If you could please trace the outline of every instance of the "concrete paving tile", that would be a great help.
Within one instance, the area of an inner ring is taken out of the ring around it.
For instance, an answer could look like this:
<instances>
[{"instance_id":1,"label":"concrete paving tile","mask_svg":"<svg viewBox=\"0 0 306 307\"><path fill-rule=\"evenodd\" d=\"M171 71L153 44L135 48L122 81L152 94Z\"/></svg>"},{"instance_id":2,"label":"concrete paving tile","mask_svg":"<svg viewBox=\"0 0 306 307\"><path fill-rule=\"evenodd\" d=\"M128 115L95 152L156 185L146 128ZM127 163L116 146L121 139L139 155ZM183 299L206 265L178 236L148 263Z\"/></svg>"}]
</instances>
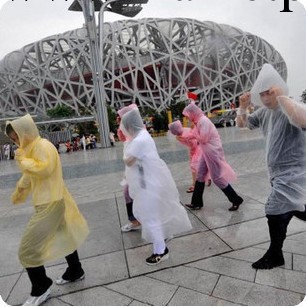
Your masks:
<instances>
[{"instance_id":1,"label":"concrete paving tile","mask_svg":"<svg viewBox=\"0 0 306 307\"><path fill-rule=\"evenodd\" d=\"M173 296L176 291L178 287L170 284L159 281L143 276L115 283L105 286L107 288L145 303L161 306L162 305L167 305Z\"/></svg>"},{"instance_id":2,"label":"concrete paving tile","mask_svg":"<svg viewBox=\"0 0 306 307\"><path fill-rule=\"evenodd\" d=\"M211 294L219 278L219 274L216 274L205 271L199 270L197 268L182 266L171 268L167 269L157 272L146 275L147 276L159 280L172 284L207 294Z\"/></svg>"},{"instance_id":3,"label":"concrete paving tile","mask_svg":"<svg viewBox=\"0 0 306 307\"><path fill-rule=\"evenodd\" d=\"M204 195L204 207L202 210L192 211L209 229L213 229L236 224L241 222L258 218L265 216L264 212L263 205L242 195L241 195L245 200L241 206L238 211L233 211L231 212L227 210L231 205L223 193L216 186L208 188Z\"/></svg>"},{"instance_id":4,"label":"concrete paving tile","mask_svg":"<svg viewBox=\"0 0 306 307\"><path fill-rule=\"evenodd\" d=\"M129 304L129 306L149 306L151 305L147 304L141 302L137 300L133 300L132 303Z\"/></svg>"},{"instance_id":5,"label":"concrete paving tile","mask_svg":"<svg viewBox=\"0 0 306 307\"><path fill-rule=\"evenodd\" d=\"M306 256L302 255L293 254L293 270L298 271L305 272L306 274Z\"/></svg>"},{"instance_id":6,"label":"concrete paving tile","mask_svg":"<svg viewBox=\"0 0 306 307\"><path fill-rule=\"evenodd\" d=\"M249 167L244 164L242 171L244 173L248 173L244 175L240 175L238 179L236 184L237 188L237 192L247 196L252 199L257 201L263 204L265 204L269 195L271 191L271 188L266 169L266 167L263 167L264 170L260 171L256 170L254 173L254 170L250 170L246 171ZM253 157L253 161L250 161L250 165L253 164L257 157ZM255 154L257 153L252 153Z\"/></svg>"},{"instance_id":7,"label":"concrete paving tile","mask_svg":"<svg viewBox=\"0 0 306 307\"><path fill-rule=\"evenodd\" d=\"M255 282L259 284L267 285L282 289L288 290L304 294L306 293L306 272L300 272L279 268L275 268L271 270L258 270Z\"/></svg>"},{"instance_id":8,"label":"concrete paving tile","mask_svg":"<svg viewBox=\"0 0 306 307\"><path fill-rule=\"evenodd\" d=\"M51 298L49 299L43 304L41 305L44 306L71 306L67 303L66 303L63 301L59 299L55 298Z\"/></svg>"},{"instance_id":9,"label":"concrete paving tile","mask_svg":"<svg viewBox=\"0 0 306 307\"><path fill-rule=\"evenodd\" d=\"M222 238L226 243L234 249L238 249L250 246L264 242L269 242L269 235L267 223L267 218L260 218L255 220L243 222L239 224L226 227L214 230L216 234ZM306 224L303 222L297 220L289 224L287 233L289 235L297 232L306 231Z\"/></svg>"},{"instance_id":10,"label":"concrete paving tile","mask_svg":"<svg viewBox=\"0 0 306 307\"><path fill-rule=\"evenodd\" d=\"M127 250L126 253L130 275L135 276L159 270L162 268L170 267L201 259L207 257L225 252L231 250L216 235L211 232L208 231L199 233L175 238L176 239L171 240L168 246L170 252L170 256L168 260L163 262L156 266L149 266L145 264L145 259L152 254L152 244L133 249Z\"/></svg>"},{"instance_id":11,"label":"concrete paving tile","mask_svg":"<svg viewBox=\"0 0 306 307\"><path fill-rule=\"evenodd\" d=\"M220 256L216 256L195 262L187 265L193 267L211 272L231 277L254 282L255 278L256 270L252 269L249 263L242 261L228 258Z\"/></svg>"},{"instance_id":12,"label":"concrete paving tile","mask_svg":"<svg viewBox=\"0 0 306 307\"><path fill-rule=\"evenodd\" d=\"M231 302L210 296L188 289L185 289L180 287L175 294L171 300L168 305L171 306L235 306L236 304L231 303Z\"/></svg>"},{"instance_id":13,"label":"concrete paving tile","mask_svg":"<svg viewBox=\"0 0 306 307\"><path fill-rule=\"evenodd\" d=\"M252 247L239 250L223 254L222 256L246 261L249 263L249 267L254 262L261 258L265 253L268 247L264 248L257 248L257 245L256 247ZM292 255L293 254L284 252L285 264L283 267L287 269L291 269L292 267Z\"/></svg>"},{"instance_id":14,"label":"concrete paving tile","mask_svg":"<svg viewBox=\"0 0 306 307\"><path fill-rule=\"evenodd\" d=\"M105 174L94 176L79 178L66 179L65 182L69 190L79 205L85 203L93 202L101 200L113 198L114 196L114 191L120 192L121 188L119 184L122 178L122 174L120 171L119 173L107 174L107 180L104 179L106 178ZM90 179L90 185L89 182L89 177Z\"/></svg>"},{"instance_id":15,"label":"concrete paving tile","mask_svg":"<svg viewBox=\"0 0 306 307\"><path fill-rule=\"evenodd\" d=\"M257 306L294 306L298 304L303 300L304 296L300 294L287 291L286 290L278 289L268 286L260 285L245 281L223 276L222 275L213 293L213 296L223 299L228 300L234 303L246 305Z\"/></svg>"},{"instance_id":16,"label":"concrete paving tile","mask_svg":"<svg viewBox=\"0 0 306 307\"><path fill-rule=\"evenodd\" d=\"M128 274L124 254L123 252L116 252L114 253L106 254L101 256L93 257L82 260L82 265L86 274L86 276L84 280L60 286L56 285L54 282L51 289L51 296L52 298L72 292L106 284L128 278ZM13 290L9 298L8 303L12 305L16 305L22 303L27 297L31 289L27 274L23 273ZM51 266L46 268L47 274L53 281L57 278L62 275L66 268L66 264Z\"/></svg>"},{"instance_id":17,"label":"concrete paving tile","mask_svg":"<svg viewBox=\"0 0 306 307\"><path fill-rule=\"evenodd\" d=\"M89 203L79 206L80 211L82 212L88 224L90 230L90 234L82 246L82 257L89 257L103 254L121 250L123 249L121 233L117 211L116 204L114 199L110 199Z\"/></svg>"},{"instance_id":18,"label":"concrete paving tile","mask_svg":"<svg viewBox=\"0 0 306 307\"><path fill-rule=\"evenodd\" d=\"M0 295L4 301L7 301L9 294L11 290L19 278L21 274L22 273L18 274L17 274L0 277Z\"/></svg>"},{"instance_id":19,"label":"concrete paving tile","mask_svg":"<svg viewBox=\"0 0 306 307\"><path fill-rule=\"evenodd\" d=\"M128 306L132 301L132 299L128 297L110 290L105 288L101 286L102 287L97 287L85 290L80 291L76 293L70 294L65 295L60 297L62 301L70 305L77 306Z\"/></svg>"},{"instance_id":20,"label":"concrete paving tile","mask_svg":"<svg viewBox=\"0 0 306 307\"><path fill-rule=\"evenodd\" d=\"M294 237L288 236L285 241L283 246L283 250L286 251L302 255L306 256L306 239L302 238L298 239ZM299 221L297 220L293 221L291 222L293 223ZM306 222L305 224L305 229L306 227ZM303 226L302 224L301 226Z\"/></svg>"},{"instance_id":21,"label":"concrete paving tile","mask_svg":"<svg viewBox=\"0 0 306 307\"><path fill-rule=\"evenodd\" d=\"M0 219L0 239L1 247L6 247L1 249L0 258L0 262L2 265L0 271L0 276L12 274L22 271L22 267L19 262L18 257L18 249L22 234L27 223L30 217L29 212L33 212L33 208L27 208L26 213L22 210L18 210L14 211L14 213L7 216L2 216Z\"/></svg>"},{"instance_id":22,"label":"concrete paving tile","mask_svg":"<svg viewBox=\"0 0 306 307\"><path fill-rule=\"evenodd\" d=\"M232 248L237 249L250 246L264 242L269 240L269 236L266 218L259 218L259 219L248 221L234 225L229 226L214 230L214 232Z\"/></svg>"}]
</instances>

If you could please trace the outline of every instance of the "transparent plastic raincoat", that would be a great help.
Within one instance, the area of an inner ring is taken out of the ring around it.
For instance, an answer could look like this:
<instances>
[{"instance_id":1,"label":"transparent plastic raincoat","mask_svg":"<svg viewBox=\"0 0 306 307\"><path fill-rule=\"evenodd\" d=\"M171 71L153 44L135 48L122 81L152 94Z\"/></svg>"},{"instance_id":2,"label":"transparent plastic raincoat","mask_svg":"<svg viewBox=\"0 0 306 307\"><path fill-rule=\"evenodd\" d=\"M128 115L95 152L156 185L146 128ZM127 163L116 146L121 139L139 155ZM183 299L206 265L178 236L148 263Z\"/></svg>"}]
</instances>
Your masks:
<instances>
[{"instance_id":1,"label":"transparent plastic raincoat","mask_svg":"<svg viewBox=\"0 0 306 307\"><path fill-rule=\"evenodd\" d=\"M44 265L46 261L53 260L67 255L75 251L78 247L85 239L89 233L86 221L80 213L74 200L68 191L63 180L61 162L55 146L47 140L40 137L38 130L30 115L27 115L12 121L8 121L6 125L10 124L18 136L19 140L19 147L16 151L15 158L22 173L21 177L12 196L12 202L15 204L23 203L29 194L32 193L32 199L35 211L28 224L22 238L19 250L19 257L22 265L27 268Z\"/></svg>"},{"instance_id":2,"label":"transparent plastic raincoat","mask_svg":"<svg viewBox=\"0 0 306 307\"><path fill-rule=\"evenodd\" d=\"M169 238L170 236L189 231L192 227L186 211L179 201L179 194L171 174L166 164L159 156L153 139L144 127L142 119L137 108L122 115L121 125L121 129L126 136L128 140L124 149L124 161L132 160L132 163L126 163L126 167L125 172L130 194L134 201L133 206L133 214L142 225L142 237L149 242L153 242L156 236L163 239Z\"/></svg>"},{"instance_id":3,"label":"transparent plastic raincoat","mask_svg":"<svg viewBox=\"0 0 306 307\"><path fill-rule=\"evenodd\" d=\"M275 69L269 64L265 64L258 76L251 91L251 103L257 104L260 100L262 107L247 117L247 126L251 129L260 127L265 138L266 158L272 189L265 208L267 214L272 215L283 214L290 211L304 211L306 202L306 189L305 136L302 127L306 126L298 115L300 107L297 103L295 104L289 98L285 96L288 92L287 85ZM262 96L266 91L267 99Z\"/></svg>"},{"instance_id":4,"label":"transparent plastic raincoat","mask_svg":"<svg viewBox=\"0 0 306 307\"><path fill-rule=\"evenodd\" d=\"M206 163L205 177L208 171L212 180L219 188L223 189L227 187L229 183L234 182L237 178L235 173L231 166L226 162L223 149L221 140L218 132L216 128L212 122L206 117L200 108L193 103L190 103L183 111L183 115L189 118L192 122L196 124L196 129L193 130L201 148L202 156Z\"/></svg>"},{"instance_id":5,"label":"transparent plastic raincoat","mask_svg":"<svg viewBox=\"0 0 306 307\"><path fill-rule=\"evenodd\" d=\"M197 172L198 167L201 154L201 150L199 146L198 147L198 142L191 128L184 128L180 120L177 120L172 123L168 126L171 133L176 136L178 141L182 144L189 148L190 167L192 172Z\"/></svg>"}]
</instances>

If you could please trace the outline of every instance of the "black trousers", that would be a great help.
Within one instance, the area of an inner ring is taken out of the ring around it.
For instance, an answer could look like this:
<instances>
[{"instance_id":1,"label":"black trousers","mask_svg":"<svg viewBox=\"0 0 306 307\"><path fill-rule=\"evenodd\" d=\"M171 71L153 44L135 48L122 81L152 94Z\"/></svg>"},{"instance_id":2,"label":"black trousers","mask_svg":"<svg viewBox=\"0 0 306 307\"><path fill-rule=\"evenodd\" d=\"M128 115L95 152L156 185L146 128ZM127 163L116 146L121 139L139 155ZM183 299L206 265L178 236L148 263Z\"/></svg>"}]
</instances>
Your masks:
<instances>
[{"instance_id":1,"label":"black trousers","mask_svg":"<svg viewBox=\"0 0 306 307\"><path fill-rule=\"evenodd\" d=\"M270 238L270 245L267 253L274 257L282 257L282 253L283 243L286 237L287 229L289 223L294 216L302 220L306 221L306 204L304 212L295 211L291 211L284 214L276 215L266 215L268 222Z\"/></svg>"},{"instance_id":2,"label":"black trousers","mask_svg":"<svg viewBox=\"0 0 306 307\"><path fill-rule=\"evenodd\" d=\"M52 285L52 281L46 274L45 268L44 266L40 266L38 267L34 267L26 268L28 275L32 285L31 295L34 296L39 296L46 292L48 288ZM80 275L80 271L83 271L79 259L77 250L72 253L65 257L66 261L67 261L68 267L65 273L64 272L64 276L68 270L69 274L73 276L74 275Z\"/></svg>"}]
</instances>

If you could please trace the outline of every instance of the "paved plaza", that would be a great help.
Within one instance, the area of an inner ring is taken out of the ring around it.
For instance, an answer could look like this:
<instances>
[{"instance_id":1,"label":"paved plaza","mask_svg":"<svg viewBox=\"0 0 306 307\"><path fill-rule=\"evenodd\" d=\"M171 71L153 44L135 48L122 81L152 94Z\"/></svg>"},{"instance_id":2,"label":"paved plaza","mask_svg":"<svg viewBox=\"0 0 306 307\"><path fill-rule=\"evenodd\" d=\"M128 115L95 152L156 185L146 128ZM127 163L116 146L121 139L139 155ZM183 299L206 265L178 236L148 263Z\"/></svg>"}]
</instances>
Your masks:
<instances>
[{"instance_id":1,"label":"paved plaza","mask_svg":"<svg viewBox=\"0 0 306 307\"><path fill-rule=\"evenodd\" d=\"M288 228L288 236L284 244L285 266L269 270L255 271L250 264L263 255L268 246L269 239L267 223L264 212L264 204L270 190L265 163L264 145L260 132L230 127L218 129L222 138L227 159L238 175L238 180L233 186L245 199L238 212L228 212L230 204L222 192L214 185L205 188L204 201L204 209L197 211L187 211L193 226L192 231L174 238L168 244L170 259L155 266L145 265L145 258L151 255L152 246L142 241L140 230L123 234L119 228L128 221L120 182L123 177L122 144L117 143L113 148L91 150L61 155L66 184L77 202L89 225L90 235L79 251L87 277L82 281L62 286L52 285L51 298L44 304L48 306L77 306L178 305L229 305L294 306L304 300L306 287L306 223L294 218ZM17 258L18 245L25 226L33 210L30 200L24 205L14 206L10 204L10 195L20 174L14 161L0 161L0 168L0 235L1 243L0 264L0 295L4 301L11 305L21 305L30 292L30 283ZM155 138L160 155L170 168L179 190L182 203L190 202L191 195L185 192L191 182L187 149L174 140L167 137ZM62 274L66 266L64 259L57 262L49 263L47 267L47 273L53 280Z\"/></svg>"}]
</instances>

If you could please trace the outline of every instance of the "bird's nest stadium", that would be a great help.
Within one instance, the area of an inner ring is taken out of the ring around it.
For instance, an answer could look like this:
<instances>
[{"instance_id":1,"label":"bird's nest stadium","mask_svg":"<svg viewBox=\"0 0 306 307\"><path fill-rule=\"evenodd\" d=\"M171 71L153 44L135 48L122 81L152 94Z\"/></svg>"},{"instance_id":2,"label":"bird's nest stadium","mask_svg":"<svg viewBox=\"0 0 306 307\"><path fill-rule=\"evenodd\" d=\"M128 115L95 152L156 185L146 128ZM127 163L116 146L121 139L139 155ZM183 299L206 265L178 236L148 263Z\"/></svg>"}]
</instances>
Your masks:
<instances>
[{"instance_id":1,"label":"bird's nest stadium","mask_svg":"<svg viewBox=\"0 0 306 307\"><path fill-rule=\"evenodd\" d=\"M104 67L103 76L105 91L105 103L116 109L130 102L137 102L138 106L151 108L159 112L182 99L187 91L198 93L198 102L203 110L209 111L215 108L227 108L231 103L236 102L239 95L243 92L250 89L264 63L271 63L286 81L287 69L283 57L268 42L257 36L234 27L209 21L202 21L181 18L167 19L148 18L148 19L118 21L104 24ZM95 115L95 102L88 39L86 29L82 28L48 37L24 47L5 56L0 63L0 117L18 116L27 113L41 115L45 115L47 110L61 104L67 105L75 111L75 115L80 115L81 109Z\"/></svg>"}]
</instances>

